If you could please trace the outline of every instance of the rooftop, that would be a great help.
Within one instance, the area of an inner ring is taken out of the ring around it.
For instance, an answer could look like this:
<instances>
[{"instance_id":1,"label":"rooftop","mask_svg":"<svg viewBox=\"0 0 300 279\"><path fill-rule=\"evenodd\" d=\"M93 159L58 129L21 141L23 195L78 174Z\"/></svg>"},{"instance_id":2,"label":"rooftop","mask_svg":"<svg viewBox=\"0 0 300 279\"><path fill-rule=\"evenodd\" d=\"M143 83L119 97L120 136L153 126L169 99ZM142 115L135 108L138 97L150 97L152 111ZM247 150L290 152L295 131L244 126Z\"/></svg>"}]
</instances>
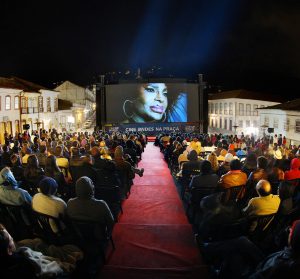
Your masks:
<instances>
[{"instance_id":1,"label":"rooftop","mask_svg":"<svg viewBox=\"0 0 300 279\"><path fill-rule=\"evenodd\" d=\"M26 92L39 92L40 89L42 89L49 90L43 86L39 85L29 81L16 77L4 78L6 77L0 77L0 88L18 89L22 90Z\"/></svg>"}]
</instances>

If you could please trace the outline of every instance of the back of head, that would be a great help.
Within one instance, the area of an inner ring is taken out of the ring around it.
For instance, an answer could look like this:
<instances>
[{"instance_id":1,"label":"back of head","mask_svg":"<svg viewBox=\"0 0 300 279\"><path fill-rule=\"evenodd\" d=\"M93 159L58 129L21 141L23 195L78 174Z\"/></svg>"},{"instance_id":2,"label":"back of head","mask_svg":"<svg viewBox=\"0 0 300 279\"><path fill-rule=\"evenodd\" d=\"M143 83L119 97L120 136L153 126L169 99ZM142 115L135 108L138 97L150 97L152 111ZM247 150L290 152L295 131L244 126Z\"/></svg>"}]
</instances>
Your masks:
<instances>
[{"instance_id":1,"label":"back of head","mask_svg":"<svg viewBox=\"0 0 300 279\"><path fill-rule=\"evenodd\" d=\"M259 156L257 159L257 167L262 169L266 170L268 165L268 161L266 157L262 156Z\"/></svg>"},{"instance_id":2,"label":"back of head","mask_svg":"<svg viewBox=\"0 0 300 279\"><path fill-rule=\"evenodd\" d=\"M188 155L189 156L187 156L189 161L197 161L198 160L198 156L196 151L195 150L191 150Z\"/></svg>"},{"instance_id":3,"label":"back of head","mask_svg":"<svg viewBox=\"0 0 300 279\"><path fill-rule=\"evenodd\" d=\"M99 158L100 156L100 152L99 147L95 146L93 146L90 151L91 155L95 158Z\"/></svg>"},{"instance_id":4,"label":"back of head","mask_svg":"<svg viewBox=\"0 0 300 279\"><path fill-rule=\"evenodd\" d=\"M291 169L299 169L300 165L300 160L297 158L293 158L295 159L292 159L290 166Z\"/></svg>"},{"instance_id":5,"label":"back of head","mask_svg":"<svg viewBox=\"0 0 300 279\"><path fill-rule=\"evenodd\" d=\"M278 187L278 193L281 200L289 199L289 198L293 197L294 192L295 188L292 184L291 182L287 181L281 181Z\"/></svg>"},{"instance_id":6,"label":"back of head","mask_svg":"<svg viewBox=\"0 0 300 279\"><path fill-rule=\"evenodd\" d=\"M123 147L121 146L117 146L114 153L114 158L119 158L123 157Z\"/></svg>"},{"instance_id":7,"label":"back of head","mask_svg":"<svg viewBox=\"0 0 300 279\"><path fill-rule=\"evenodd\" d=\"M12 154L10 158L11 162L13 166L21 166L22 164L20 156L16 154Z\"/></svg>"},{"instance_id":8,"label":"back of head","mask_svg":"<svg viewBox=\"0 0 300 279\"><path fill-rule=\"evenodd\" d=\"M39 183L39 188L42 194L49 196L54 195L55 195L56 191L57 191L58 185L56 181L53 178L49 177L44 177Z\"/></svg>"},{"instance_id":9,"label":"back of head","mask_svg":"<svg viewBox=\"0 0 300 279\"><path fill-rule=\"evenodd\" d=\"M85 176L83 176L77 180L76 183L75 187L76 195L79 199L91 199L94 195L94 185L92 181L89 177Z\"/></svg>"},{"instance_id":10,"label":"back of head","mask_svg":"<svg viewBox=\"0 0 300 279\"><path fill-rule=\"evenodd\" d=\"M241 162L239 162L241 161L237 159L233 159L230 163L230 169L233 170L241 170L242 166Z\"/></svg>"},{"instance_id":11,"label":"back of head","mask_svg":"<svg viewBox=\"0 0 300 279\"><path fill-rule=\"evenodd\" d=\"M205 160L203 161L202 161L201 165L200 170L203 175L211 174L212 172L212 166L210 162L211 161Z\"/></svg>"},{"instance_id":12,"label":"back of head","mask_svg":"<svg viewBox=\"0 0 300 279\"><path fill-rule=\"evenodd\" d=\"M256 190L260 197L261 196L266 196L270 195L272 190L271 185L269 182L270 181L264 180L260 180L256 185Z\"/></svg>"}]
</instances>

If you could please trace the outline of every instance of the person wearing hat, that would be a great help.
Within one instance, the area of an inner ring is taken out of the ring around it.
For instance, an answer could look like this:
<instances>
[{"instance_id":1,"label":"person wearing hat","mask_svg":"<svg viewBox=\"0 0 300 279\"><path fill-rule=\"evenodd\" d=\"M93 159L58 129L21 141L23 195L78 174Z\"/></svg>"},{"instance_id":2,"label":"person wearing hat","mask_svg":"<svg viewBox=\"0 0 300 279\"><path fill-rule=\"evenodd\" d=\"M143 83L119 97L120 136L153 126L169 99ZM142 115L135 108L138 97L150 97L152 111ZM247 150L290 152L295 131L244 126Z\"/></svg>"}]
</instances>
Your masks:
<instances>
[{"instance_id":1,"label":"person wearing hat","mask_svg":"<svg viewBox=\"0 0 300 279\"><path fill-rule=\"evenodd\" d=\"M220 154L217 158L219 162L224 162L226 154L227 154L227 150L223 149L220 151Z\"/></svg>"},{"instance_id":2,"label":"person wearing hat","mask_svg":"<svg viewBox=\"0 0 300 279\"><path fill-rule=\"evenodd\" d=\"M229 171L230 171L230 163L233 159L233 155L230 153L226 153L226 155L225 155L223 163L221 163L219 168L217 172L217 175L220 177L225 174Z\"/></svg>"},{"instance_id":3,"label":"person wearing hat","mask_svg":"<svg viewBox=\"0 0 300 279\"><path fill-rule=\"evenodd\" d=\"M299 179L300 177L300 160L297 158L292 159L292 160L290 164L290 170L286 171L284 175L284 179L286 180L290 180Z\"/></svg>"},{"instance_id":4,"label":"person wearing hat","mask_svg":"<svg viewBox=\"0 0 300 279\"><path fill-rule=\"evenodd\" d=\"M13 174L7 166L0 171L0 202L4 204L11 205L17 205L15 206L24 205L31 205L32 199L31 195L25 190L21 188L19 188L18 183L15 179L14 175Z\"/></svg>"},{"instance_id":5,"label":"person wearing hat","mask_svg":"<svg viewBox=\"0 0 300 279\"><path fill-rule=\"evenodd\" d=\"M32 209L37 212L48 215L53 217L58 218L65 216L67 204L60 198L56 196L58 185L54 179L50 177L45 177L40 181L38 186L41 192L34 195L32 201ZM54 232L57 232L58 230L54 222L51 226Z\"/></svg>"},{"instance_id":6,"label":"person wearing hat","mask_svg":"<svg viewBox=\"0 0 300 279\"><path fill-rule=\"evenodd\" d=\"M92 180L88 176L83 176L77 180L75 185L76 197L70 199L67 203L67 214L69 218L76 220L99 222L99 224L106 224L110 232L112 230L114 223L114 218L108 206L105 201L94 198L95 187Z\"/></svg>"}]
</instances>

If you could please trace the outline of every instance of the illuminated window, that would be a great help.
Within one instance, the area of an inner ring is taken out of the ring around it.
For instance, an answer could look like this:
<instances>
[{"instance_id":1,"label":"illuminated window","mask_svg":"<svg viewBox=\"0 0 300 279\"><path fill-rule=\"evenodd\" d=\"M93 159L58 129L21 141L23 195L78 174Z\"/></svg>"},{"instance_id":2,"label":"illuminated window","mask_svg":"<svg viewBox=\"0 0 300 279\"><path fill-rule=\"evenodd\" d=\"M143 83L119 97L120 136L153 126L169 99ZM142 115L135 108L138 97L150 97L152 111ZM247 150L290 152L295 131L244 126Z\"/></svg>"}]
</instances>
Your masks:
<instances>
[{"instance_id":1,"label":"illuminated window","mask_svg":"<svg viewBox=\"0 0 300 279\"><path fill-rule=\"evenodd\" d=\"M229 103L229 114L232 115L233 113L233 104L231 103Z\"/></svg>"},{"instance_id":2,"label":"illuminated window","mask_svg":"<svg viewBox=\"0 0 300 279\"><path fill-rule=\"evenodd\" d=\"M240 120L238 126L241 128L243 128L243 120Z\"/></svg>"},{"instance_id":3,"label":"illuminated window","mask_svg":"<svg viewBox=\"0 0 300 279\"><path fill-rule=\"evenodd\" d=\"M219 104L217 102L215 105L215 114L218 114L218 108Z\"/></svg>"},{"instance_id":4,"label":"illuminated window","mask_svg":"<svg viewBox=\"0 0 300 279\"><path fill-rule=\"evenodd\" d=\"M54 101L54 111L58 111L58 98L55 98Z\"/></svg>"},{"instance_id":5,"label":"illuminated window","mask_svg":"<svg viewBox=\"0 0 300 279\"><path fill-rule=\"evenodd\" d=\"M51 104L50 97L48 97L47 100L47 112L51 112Z\"/></svg>"},{"instance_id":6,"label":"illuminated window","mask_svg":"<svg viewBox=\"0 0 300 279\"><path fill-rule=\"evenodd\" d=\"M246 106L246 115L249 116L251 115L251 106L252 105L248 104Z\"/></svg>"},{"instance_id":7,"label":"illuminated window","mask_svg":"<svg viewBox=\"0 0 300 279\"><path fill-rule=\"evenodd\" d=\"M14 109L19 109L19 98L20 97L16 96L14 98Z\"/></svg>"},{"instance_id":8,"label":"illuminated window","mask_svg":"<svg viewBox=\"0 0 300 279\"><path fill-rule=\"evenodd\" d=\"M244 104L240 103L239 104L239 115L243 116L244 114Z\"/></svg>"},{"instance_id":9,"label":"illuminated window","mask_svg":"<svg viewBox=\"0 0 300 279\"><path fill-rule=\"evenodd\" d=\"M43 98L44 97L40 96L38 98L38 108L39 112L43 112L44 111L43 104Z\"/></svg>"},{"instance_id":10,"label":"illuminated window","mask_svg":"<svg viewBox=\"0 0 300 279\"><path fill-rule=\"evenodd\" d=\"M219 108L219 113L222 114L223 112L223 107L222 103L220 103Z\"/></svg>"},{"instance_id":11,"label":"illuminated window","mask_svg":"<svg viewBox=\"0 0 300 279\"><path fill-rule=\"evenodd\" d=\"M228 105L226 102L224 105L224 114L227 115L228 113Z\"/></svg>"},{"instance_id":12,"label":"illuminated window","mask_svg":"<svg viewBox=\"0 0 300 279\"><path fill-rule=\"evenodd\" d=\"M300 120L296 120L295 123L295 131L296 133L300 133Z\"/></svg>"},{"instance_id":13,"label":"illuminated window","mask_svg":"<svg viewBox=\"0 0 300 279\"><path fill-rule=\"evenodd\" d=\"M284 129L285 131L289 131L290 120L291 119L287 118L284 123Z\"/></svg>"},{"instance_id":14,"label":"illuminated window","mask_svg":"<svg viewBox=\"0 0 300 279\"><path fill-rule=\"evenodd\" d=\"M257 111L258 105L253 105L253 115L256 116L258 115L258 109Z\"/></svg>"},{"instance_id":15,"label":"illuminated window","mask_svg":"<svg viewBox=\"0 0 300 279\"><path fill-rule=\"evenodd\" d=\"M6 110L10 110L11 108L11 97L9 96L5 96L5 108Z\"/></svg>"},{"instance_id":16,"label":"illuminated window","mask_svg":"<svg viewBox=\"0 0 300 279\"><path fill-rule=\"evenodd\" d=\"M222 118L220 118L220 120L218 121L220 121L219 125L222 130Z\"/></svg>"}]
</instances>

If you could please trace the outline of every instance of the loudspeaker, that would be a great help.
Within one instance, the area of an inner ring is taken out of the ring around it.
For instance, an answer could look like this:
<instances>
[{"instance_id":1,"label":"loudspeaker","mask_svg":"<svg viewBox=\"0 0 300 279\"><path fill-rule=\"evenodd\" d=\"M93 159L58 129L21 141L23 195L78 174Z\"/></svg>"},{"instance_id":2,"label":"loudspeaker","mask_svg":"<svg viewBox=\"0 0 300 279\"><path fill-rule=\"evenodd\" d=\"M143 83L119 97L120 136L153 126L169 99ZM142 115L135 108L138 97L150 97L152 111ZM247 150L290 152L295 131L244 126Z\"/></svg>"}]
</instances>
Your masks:
<instances>
[{"instance_id":1,"label":"loudspeaker","mask_svg":"<svg viewBox=\"0 0 300 279\"><path fill-rule=\"evenodd\" d=\"M268 133L274 133L274 128L268 128L267 132L268 130Z\"/></svg>"},{"instance_id":2,"label":"loudspeaker","mask_svg":"<svg viewBox=\"0 0 300 279\"><path fill-rule=\"evenodd\" d=\"M23 126L23 130L29 130L30 129L30 125L28 124L24 124Z\"/></svg>"}]
</instances>

